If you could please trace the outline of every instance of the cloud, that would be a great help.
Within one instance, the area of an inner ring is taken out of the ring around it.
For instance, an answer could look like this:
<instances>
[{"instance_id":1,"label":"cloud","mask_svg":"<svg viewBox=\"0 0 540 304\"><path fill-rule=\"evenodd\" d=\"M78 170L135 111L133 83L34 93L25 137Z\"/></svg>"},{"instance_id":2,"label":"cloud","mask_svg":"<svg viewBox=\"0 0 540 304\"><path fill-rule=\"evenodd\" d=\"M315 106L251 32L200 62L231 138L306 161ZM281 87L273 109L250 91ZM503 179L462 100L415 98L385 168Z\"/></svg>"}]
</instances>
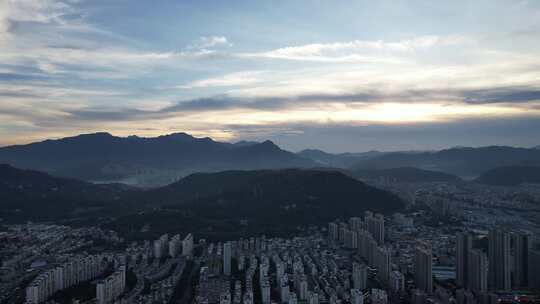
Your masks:
<instances>
[{"instance_id":1,"label":"cloud","mask_svg":"<svg viewBox=\"0 0 540 304\"><path fill-rule=\"evenodd\" d=\"M538 120L540 109L534 107L528 107L526 103L504 104L493 103L483 104L468 104L463 101L445 102L436 103L427 101L433 92L403 92L402 96L420 95L427 100L414 103L394 103L383 100L386 96L380 92L373 91L365 94L333 95L313 95L297 96L293 99L277 97L253 98L237 98L229 96L220 96L187 100L171 105L155 109L146 109L131 107L114 108L105 106L100 107L58 102L43 107L31 100L4 103L0 104L0 111L3 121L8 122L12 129L15 124L20 132L30 132L35 136L39 134L73 134L81 130L85 131L114 130L119 134L128 135L135 131L139 135L157 135L172 129L184 131L203 136L212 136L219 139L279 137L284 142L283 136L313 136L313 129L326 130L339 127L352 129L365 128L395 129L413 128L408 126L421 126L437 129L436 125L457 126L464 122L486 120L513 121L521 119ZM463 91L457 90L453 93L459 98L465 96ZM515 92L516 88L508 90Z\"/></svg>"},{"instance_id":2,"label":"cloud","mask_svg":"<svg viewBox=\"0 0 540 304\"><path fill-rule=\"evenodd\" d=\"M540 59L538 52L538 28L530 14L512 14L527 22L522 23L507 19L495 33L489 29L473 28L467 22L450 24L445 19L443 28L426 28L431 35L418 35L412 27L377 31L336 30L329 27L310 36L299 27L286 36L264 33L268 24L256 24L252 29L242 29L241 34L230 29L202 26L182 32L163 30L163 20L146 20L143 32L128 18L112 23L91 14L101 13L103 5L89 2L42 0L0 1L0 138L11 136L6 130L14 130L27 136L38 134L56 135L99 128L129 132L130 128L148 134L173 128L198 134L214 134L223 138L249 133L250 128L260 135L274 125L280 134L304 131L310 126L354 125L441 124L482 117L509 119L539 115ZM176 45L177 41L196 37L201 33L217 33L221 35L199 37L187 46ZM241 41L233 49L229 38L233 35ZM110 32L118 23L123 25L121 31ZM305 126L304 130L290 127L287 123ZM533 12L534 8L528 6L522 9ZM141 13L137 9L126 14Z\"/></svg>"},{"instance_id":3,"label":"cloud","mask_svg":"<svg viewBox=\"0 0 540 304\"><path fill-rule=\"evenodd\" d=\"M2 1L0 4L0 32L8 32L12 22L26 22L49 23L63 23L62 16L73 11L72 7L63 1L49 0L34 1L32 0L20 0L16 1Z\"/></svg>"},{"instance_id":4,"label":"cloud","mask_svg":"<svg viewBox=\"0 0 540 304\"><path fill-rule=\"evenodd\" d=\"M228 41L226 37L222 36L201 36L203 37L199 37L198 41L193 44L188 46L187 49L207 49L217 47L222 47L224 46L229 47L233 45L233 44Z\"/></svg>"},{"instance_id":5,"label":"cloud","mask_svg":"<svg viewBox=\"0 0 540 304\"><path fill-rule=\"evenodd\" d=\"M196 80L183 85L177 86L177 88L186 89L216 87L239 86L243 86L250 85L261 82L262 80L259 76L265 72L263 71L244 71L242 72L237 72L211 78Z\"/></svg>"},{"instance_id":6,"label":"cloud","mask_svg":"<svg viewBox=\"0 0 540 304\"><path fill-rule=\"evenodd\" d=\"M101 97L99 98L121 96L126 94L125 92L99 89L70 88L37 81L38 82L34 82L23 84L4 84L0 83L0 96L9 97L32 97L36 98L36 102L53 101L69 100L85 98L92 98Z\"/></svg>"},{"instance_id":7,"label":"cloud","mask_svg":"<svg viewBox=\"0 0 540 304\"><path fill-rule=\"evenodd\" d=\"M468 90L461 93L464 98L464 101L471 104L501 103L512 103L535 102L540 102L540 88L530 87L499 87L495 88L472 90Z\"/></svg>"},{"instance_id":8,"label":"cloud","mask_svg":"<svg viewBox=\"0 0 540 304\"><path fill-rule=\"evenodd\" d=\"M152 116L150 112L137 109L127 108L118 109L113 111L107 110L98 109L90 108L84 108L82 109L76 109L68 111L69 115L76 118L78 120L103 121L107 122L110 121L123 121L136 120L141 118L145 116L148 117Z\"/></svg>"},{"instance_id":9,"label":"cloud","mask_svg":"<svg viewBox=\"0 0 540 304\"><path fill-rule=\"evenodd\" d=\"M410 53L419 50L439 46L446 46L463 44L472 42L472 39L462 36L457 35L445 36L436 36L422 36L409 39L392 42L380 40L356 40L344 42L324 43L316 43L297 46L292 46L280 48L268 51L240 54L244 57L278 59L306 61L333 62L362 62L385 63L399 63L404 61L397 57L403 53ZM393 56L389 56L390 53L397 54ZM384 51L383 54L376 54Z\"/></svg>"},{"instance_id":10,"label":"cloud","mask_svg":"<svg viewBox=\"0 0 540 304\"><path fill-rule=\"evenodd\" d=\"M59 81L61 77L83 80L91 79L95 80L107 79L111 80L132 79L148 75L156 76L156 69L183 69L191 65L196 65L198 61L218 59L227 56L209 48L232 45L224 36L200 37L197 48L177 50L156 50L134 47L138 44L123 36L110 32L90 23L85 12L78 1L42 0L44 1L19 0L15 1L0 1L0 62L37 69L42 75L55 76L54 80ZM23 76L14 76L21 81ZM68 82L64 78L60 81Z\"/></svg>"},{"instance_id":11,"label":"cloud","mask_svg":"<svg viewBox=\"0 0 540 304\"><path fill-rule=\"evenodd\" d=\"M373 122L390 123L405 123L449 121L458 120L462 117L481 117L485 116L510 117L522 115L540 115L538 109L534 107L538 92L527 88L515 87L504 90L487 88L480 90L447 89L443 90L408 90L389 94L382 91L361 92L344 94L315 94L290 97L239 97L224 95L180 101L171 105L154 110L140 110L131 108L109 109L78 108L74 110L68 110L67 113L77 119L103 121L127 121L159 119L168 119L177 117L196 116L206 119L223 120L215 117L231 115L240 121L262 124L280 123L286 121L300 121L326 124L331 122L352 123ZM482 91L486 98L471 102L471 96L479 95Z\"/></svg>"}]
</instances>

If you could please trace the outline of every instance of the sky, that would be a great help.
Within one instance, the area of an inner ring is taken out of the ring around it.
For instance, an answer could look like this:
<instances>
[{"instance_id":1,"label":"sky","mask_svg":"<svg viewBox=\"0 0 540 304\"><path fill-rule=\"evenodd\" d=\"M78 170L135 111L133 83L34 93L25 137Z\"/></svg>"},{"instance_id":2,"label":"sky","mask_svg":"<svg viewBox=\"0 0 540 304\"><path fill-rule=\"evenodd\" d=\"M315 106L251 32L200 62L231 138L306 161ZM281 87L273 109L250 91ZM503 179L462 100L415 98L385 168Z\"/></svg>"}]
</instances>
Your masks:
<instances>
[{"instance_id":1,"label":"sky","mask_svg":"<svg viewBox=\"0 0 540 304\"><path fill-rule=\"evenodd\" d=\"M0 146L12 145L101 131L120 136L136 135L149 137L178 132L225 141L270 139L282 147L294 151L315 147L330 152L381 150L440 149L455 146L510 145L527 147L540 145L540 0L419 1L260 1L30 0L0 0Z\"/></svg>"}]
</instances>

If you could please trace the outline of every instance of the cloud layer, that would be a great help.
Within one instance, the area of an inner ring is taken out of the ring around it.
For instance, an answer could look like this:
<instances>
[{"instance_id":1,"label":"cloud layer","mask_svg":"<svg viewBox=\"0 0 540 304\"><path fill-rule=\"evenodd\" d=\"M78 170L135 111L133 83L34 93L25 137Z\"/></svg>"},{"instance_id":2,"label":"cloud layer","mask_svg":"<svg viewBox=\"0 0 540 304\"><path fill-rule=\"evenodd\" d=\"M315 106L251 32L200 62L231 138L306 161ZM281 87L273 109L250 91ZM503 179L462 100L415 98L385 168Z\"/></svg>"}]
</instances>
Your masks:
<instances>
[{"instance_id":1,"label":"cloud layer","mask_svg":"<svg viewBox=\"0 0 540 304\"><path fill-rule=\"evenodd\" d=\"M467 20L442 15L427 26L421 22L430 14L457 10L467 3L438 4L428 8L414 1L410 4L418 10L417 16L399 5L367 4L361 11L369 10L375 15L393 14L391 21L382 18L373 23L361 18L348 21L352 27L340 27L342 20L310 20L308 16L289 12L295 4L278 4L268 13L282 19L284 28L274 29L279 26L261 16L249 20L250 7L240 7L233 11L216 4L212 14L204 4L180 4L170 1L152 11L142 2L134 2L127 12L119 13L127 8L118 4L52 0L36 1L0 1L0 145L23 143L41 139L103 130L122 135L156 135L178 130L225 140L273 138L292 148L319 146L325 134L343 130L350 137L329 150L358 150L389 146L401 126L437 130L441 125L461 130L461 125L477 126L496 125L493 129L481 127L483 133L473 137L480 143L497 143L497 134L513 134L516 146L540 143L540 134L526 140L519 134L529 122L540 119L540 26L540 7L533 1L496 1L484 6L476 2L469 9L480 25L470 25ZM354 147L344 142L355 142L355 135L367 136L367 130L388 130L388 137L380 137L369 148L365 142ZM440 136L425 137L426 132L414 131L409 139L420 147L436 146ZM356 4L349 2L350 7L336 7L336 13L346 18ZM472 139L457 135L465 142ZM442 132L456 137L456 132ZM312 27L299 26L303 21ZM250 22L249 27L237 22ZM503 128L506 120L509 130Z\"/></svg>"}]
</instances>

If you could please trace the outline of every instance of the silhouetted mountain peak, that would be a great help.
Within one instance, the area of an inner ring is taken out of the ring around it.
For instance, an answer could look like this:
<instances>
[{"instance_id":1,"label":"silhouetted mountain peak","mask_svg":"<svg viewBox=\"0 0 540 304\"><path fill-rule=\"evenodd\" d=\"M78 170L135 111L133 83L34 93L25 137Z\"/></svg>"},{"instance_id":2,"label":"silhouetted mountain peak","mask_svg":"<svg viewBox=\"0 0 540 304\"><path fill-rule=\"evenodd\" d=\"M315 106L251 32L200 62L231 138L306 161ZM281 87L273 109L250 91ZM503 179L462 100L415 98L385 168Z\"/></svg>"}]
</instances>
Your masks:
<instances>
[{"instance_id":1,"label":"silhouetted mountain peak","mask_svg":"<svg viewBox=\"0 0 540 304\"><path fill-rule=\"evenodd\" d=\"M56 143L67 143L82 142L80 143L107 141L113 140L118 138L107 132L97 132L93 133L88 133L71 136L61 138L57 139L48 139L42 142L36 142L29 145L38 145L41 143L53 144Z\"/></svg>"},{"instance_id":2,"label":"silhouetted mountain peak","mask_svg":"<svg viewBox=\"0 0 540 304\"><path fill-rule=\"evenodd\" d=\"M315 166L313 162L281 149L271 141L237 146L229 143L217 142L208 137L198 138L182 132L155 137L116 137L107 133L93 133L44 142L0 148L0 162L20 167L43 171L60 176L96 181L122 181L126 178L136 177L134 184L151 186L162 185L178 179L182 175L199 171L203 172L236 169L271 169Z\"/></svg>"},{"instance_id":3,"label":"silhouetted mountain peak","mask_svg":"<svg viewBox=\"0 0 540 304\"><path fill-rule=\"evenodd\" d=\"M173 133L165 135L159 136L159 138L169 139L176 140L195 140L196 138L186 133L182 132L175 132L177 133Z\"/></svg>"},{"instance_id":4,"label":"silhouetted mountain peak","mask_svg":"<svg viewBox=\"0 0 540 304\"><path fill-rule=\"evenodd\" d=\"M285 151L281 149L281 148L271 141L270 140L266 140L266 141L256 144L248 146L237 148L246 151L261 153L275 153L282 154L280 153ZM297 156L290 152L291 156L295 157Z\"/></svg>"},{"instance_id":5,"label":"silhouetted mountain peak","mask_svg":"<svg viewBox=\"0 0 540 304\"><path fill-rule=\"evenodd\" d=\"M260 145L265 147L274 148L280 149L275 143L269 140L265 140L264 142L260 143Z\"/></svg>"},{"instance_id":6,"label":"silhouetted mountain peak","mask_svg":"<svg viewBox=\"0 0 540 304\"><path fill-rule=\"evenodd\" d=\"M64 138L62 139L85 139L89 138L96 139L106 139L116 137L111 134L107 132L94 132L96 133L92 133L82 134L70 137Z\"/></svg>"}]
</instances>

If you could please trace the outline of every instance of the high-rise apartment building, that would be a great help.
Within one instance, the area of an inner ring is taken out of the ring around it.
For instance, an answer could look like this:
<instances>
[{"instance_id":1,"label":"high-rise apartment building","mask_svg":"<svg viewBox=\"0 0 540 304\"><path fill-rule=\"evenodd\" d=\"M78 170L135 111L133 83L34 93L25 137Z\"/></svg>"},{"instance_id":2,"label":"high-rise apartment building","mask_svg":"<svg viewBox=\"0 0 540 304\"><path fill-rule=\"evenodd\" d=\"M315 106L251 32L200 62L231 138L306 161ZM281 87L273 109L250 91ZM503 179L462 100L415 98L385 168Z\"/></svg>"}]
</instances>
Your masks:
<instances>
[{"instance_id":1,"label":"high-rise apartment building","mask_svg":"<svg viewBox=\"0 0 540 304\"><path fill-rule=\"evenodd\" d=\"M367 229L371 234L377 243L379 245L385 244L384 243L385 237L385 233L384 216L380 214L371 215L371 213L367 213L366 216L365 220L365 224Z\"/></svg>"},{"instance_id":2,"label":"high-rise apartment building","mask_svg":"<svg viewBox=\"0 0 540 304\"><path fill-rule=\"evenodd\" d=\"M375 260L376 258L377 275L380 281L386 284L389 282L391 269L391 251L389 248L383 247L377 247L376 256Z\"/></svg>"},{"instance_id":3,"label":"high-rise apartment building","mask_svg":"<svg viewBox=\"0 0 540 304\"><path fill-rule=\"evenodd\" d=\"M510 234L504 230L494 229L489 232L488 240L489 242L489 273L488 278L490 287L497 290L510 290L511 286L511 274L510 269L511 265L510 260Z\"/></svg>"},{"instance_id":4,"label":"high-rise apartment building","mask_svg":"<svg viewBox=\"0 0 540 304\"><path fill-rule=\"evenodd\" d=\"M419 242L415 248L415 252L414 275L416 288L421 290L427 293L432 293L433 289L432 266L432 255L431 244L424 242Z\"/></svg>"},{"instance_id":5,"label":"high-rise apartment building","mask_svg":"<svg viewBox=\"0 0 540 304\"><path fill-rule=\"evenodd\" d=\"M346 248L354 249L358 248L358 242L357 231L346 229L344 232L344 244Z\"/></svg>"},{"instance_id":6,"label":"high-rise apartment building","mask_svg":"<svg viewBox=\"0 0 540 304\"><path fill-rule=\"evenodd\" d=\"M177 234L173 236L169 242L168 247L169 252L169 256L173 258L178 256L179 252L180 254L181 246L182 242L179 234Z\"/></svg>"},{"instance_id":7,"label":"high-rise apartment building","mask_svg":"<svg viewBox=\"0 0 540 304\"><path fill-rule=\"evenodd\" d=\"M353 217L349 219L349 229L354 231L358 231L364 228L364 225L362 219L359 217Z\"/></svg>"},{"instance_id":8,"label":"high-rise apartment building","mask_svg":"<svg viewBox=\"0 0 540 304\"><path fill-rule=\"evenodd\" d=\"M458 286L463 287L467 287L468 272L469 266L468 262L469 252L472 248L472 235L467 232L457 233L456 242L456 281Z\"/></svg>"},{"instance_id":9,"label":"high-rise apartment building","mask_svg":"<svg viewBox=\"0 0 540 304\"><path fill-rule=\"evenodd\" d=\"M232 253L232 249L231 242L227 242L224 244L223 255L223 271L224 275L229 276L231 275L231 265Z\"/></svg>"},{"instance_id":10,"label":"high-rise apartment building","mask_svg":"<svg viewBox=\"0 0 540 304\"><path fill-rule=\"evenodd\" d=\"M100 280L96 285L96 304L108 304L112 303L123 293L125 289L126 277L126 269L124 265L121 265L118 270L104 280Z\"/></svg>"},{"instance_id":11,"label":"high-rise apartment building","mask_svg":"<svg viewBox=\"0 0 540 304\"><path fill-rule=\"evenodd\" d=\"M468 255L467 288L471 291L478 295L487 291L488 283L487 285L488 267L488 260L485 254L481 250L475 249L474 250L470 250Z\"/></svg>"},{"instance_id":12,"label":"high-rise apartment building","mask_svg":"<svg viewBox=\"0 0 540 304\"><path fill-rule=\"evenodd\" d=\"M193 253L193 247L194 239L192 234L190 232L184 239L182 242L182 255L185 256L191 256Z\"/></svg>"},{"instance_id":13,"label":"high-rise apartment building","mask_svg":"<svg viewBox=\"0 0 540 304\"><path fill-rule=\"evenodd\" d=\"M71 287L85 281L93 279L103 273L104 269L102 262L102 256L98 255L92 255L81 258L77 258L55 267L44 272L39 275L30 283L26 289L26 302L35 304L44 302L57 291Z\"/></svg>"},{"instance_id":14,"label":"high-rise apartment building","mask_svg":"<svg viewBox=\"0 0 540 304\"><path fill-rule=\"evenodd\" d=\"M365 290L367 286L367 266L364 264L362 264L354 262L353 265L352 273L353 287L354 289Z\"/></svg>"},{"instance_id":15,"label":"high-rise apartment building","mask_svg":"<svg viewBox=\"0 0 540 304\"><path fill-rule=\"evenodd\" d=\"M524 287L528 286L528 277L529 265L528 261L529 247L529 242L530 236L527 234L518 232L513 234L512 237L514 246L513 277L513 287Z\"/></svg>"},{"instance_id":16,"label":"high-rise apartment building","mask_svg":"<svg viewBox=\"0 0 540 304\"><path fill-rule=\"evenodd\" d=\"M528 280L528 286L535 289L540 290L540 250L536 249L529 249L528 259L529 263Z\"/></svg>"},{"instance_id":17,"label":"high-rise apartment building","mask_svg":"<svg viewBox=\"0 0 540 304\"><path fill-rule=\"evenodd\" d=\"M338 224L333 222L330 222L328 225L328 235L329 239L333 242L336 242L338 239Z\"/></svg>"}]
</instances>

